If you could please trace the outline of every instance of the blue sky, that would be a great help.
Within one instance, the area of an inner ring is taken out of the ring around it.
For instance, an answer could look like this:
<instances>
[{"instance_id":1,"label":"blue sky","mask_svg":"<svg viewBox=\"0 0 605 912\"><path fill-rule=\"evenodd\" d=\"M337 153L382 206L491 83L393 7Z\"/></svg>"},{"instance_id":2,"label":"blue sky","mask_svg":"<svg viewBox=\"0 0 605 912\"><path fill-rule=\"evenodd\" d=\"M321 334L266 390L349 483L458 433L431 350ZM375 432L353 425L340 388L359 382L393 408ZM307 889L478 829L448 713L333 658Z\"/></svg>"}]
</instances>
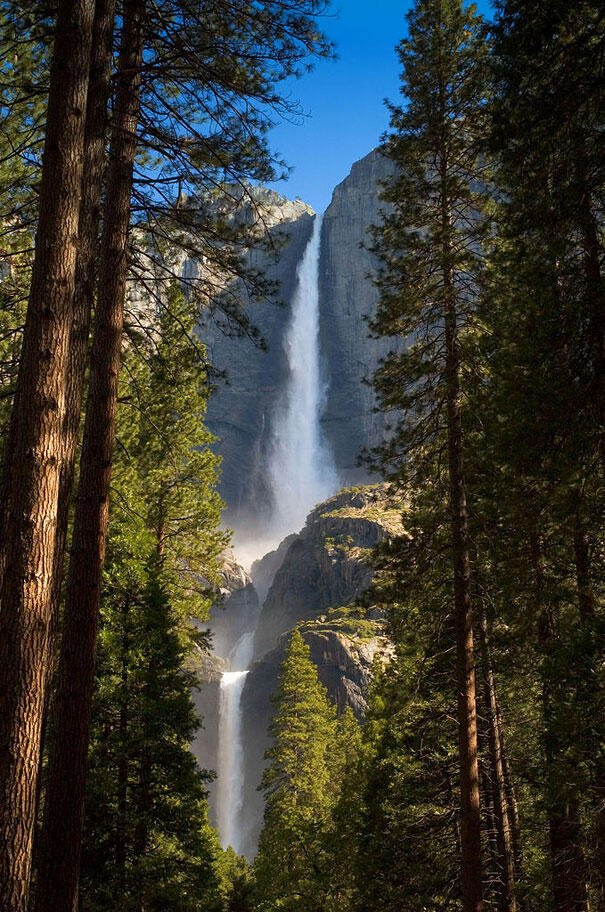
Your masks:
<instances>
[{"instance_id":1,"label":"blue sky","mask_svg":"<svg viewBox=\"0 0 605 912\"><path fill-rule=\"evenodd\" d=\"M307 115L302 123L279 124L270 134L271 143L293 169L289 180L274 185L279 192L291 198L299 197L319 212L329 205L332 190L349 172L352 163L362 157L378 144L381 134L388 128L388 114L382 99L398 100L399 94L399 65L394 48L405 32L405 16L412 0L333 0L333 16L322 20L325 33L336 43L337 60L318 62L313 71L291 86L292 95L298 99ZM485 14L490 6L488 0L480 0L476 6Z\"/></svg>"}]
</instances>

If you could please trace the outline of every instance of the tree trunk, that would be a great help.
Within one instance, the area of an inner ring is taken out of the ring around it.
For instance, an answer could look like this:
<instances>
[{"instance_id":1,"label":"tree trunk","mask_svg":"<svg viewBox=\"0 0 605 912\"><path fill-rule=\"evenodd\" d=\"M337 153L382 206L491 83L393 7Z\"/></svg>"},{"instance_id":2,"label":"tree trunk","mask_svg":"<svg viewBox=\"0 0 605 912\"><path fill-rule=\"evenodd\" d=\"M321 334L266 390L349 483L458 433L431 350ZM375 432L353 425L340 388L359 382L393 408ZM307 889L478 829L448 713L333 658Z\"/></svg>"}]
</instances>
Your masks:
<instances>
[{"instance_id":1,"label":"tree trunk","mask_svg":"<svg viewBox=\"0 0 605 912\"><path fill-rule=\"evenodd\" d=\"M479 636L482 659L485 693L485 701L488 724L490 755L493 779L491 784L496 830L497 843L502 877L502 887L500 899L500 908L506 912L516 912L517 908L515 896L515 869L514 852L507 800L502 751L502 728L490 651L487 618L482 610L479 628Z\"/></svg>"},{"instance_id":2,"label":"tree trunk","mask_svg":"<svg viewBox=\"0 0 605 912\"><path fill-rule=\"evenodd\" d=\"M115 0L97 0L95 9L85 125L84 160L76 263L73 317L70 329L65 382L65 410L62 429L57 520L51 595L48 665L49 684L46 690L41 734L40 765L42 764L51 693L55 643L57 630L70 506L70 497L74 475L82 405L82 394L87 361L91 311L94 295L95 271L107 129L107 111L112 60L112 44L115 13ZM37 805L40 797L40 779L39 775Z\"/></svg>"},{"instance_id":3,"label":"tree trunk","mask_svg":"<svg viewBox=\"0 0 605 912\"><path fill-rule=\"evenodd\" d=\"M583 266L586 285L584 297L588 319L590 320L590 335L589 342L595 353L593 389L588 392L596 406L596 416L599 426L599 451L602 473L605 477L605 290L601 268L602 247L599 235L599 226L593 210L593 204L587 184L587 165L584 151L579 155L577 164L581 189L578 211L583 250Z\"/></svg>"},{"instance_id":4,"label":"tree trunk","mask_svg":"<svg viewBox=\"0 0 605 912\"><path fill-rule=\"evenodd\" d=\"M544 721L544 745L545 771L550 838L554 912L588 912L586 865L581 845L581 829L577 808L577 803L564 774L557 770L557 759L561 753L561 746L557 737L552 674L549 667L557 637L557 632L555 619L544 598L544 573L539 538L536 532L532 532L530 538L530 548L534 581L535 604L539 639L543 655L542 694Z\"/></svg>"},{"instance_id":5,"label":"tree trunk","mask_svg":"<svg viewBox=\"0 0 605 912\"><path fill-rule=\"evenodd\" d=\"M117 879L123 892L126 890L126 862L127 854L126 850L127 834L127 802L129 771L129 766L125 746L128 733L129 719L129 699L128 690L129 668L128 662L130 646L129 627L130 598L126 596L121 610L122 618L121 656L119 712L119 755L117 765L117 796L116 819L115 854L117 873Z\"/></svg>"},{"instance_id":6,"label":"tree trunk","mask_svg":"<svg viewBox=\"0 0 605 912\"><path fill-rule=\"evenodd\" d=\"M55 543L62 449L61 436L65 405L64 381L73 303L86 104L94 4L88 0L60 0L58 11L49 97L36 248L17 387L6 450L0 510L0 827L0 908L5 912L22 912L26 908L30 880L41 728L46 686Z\"/></svg>"},{"instance_id":7,"label":"tree trunk","mask_svg":"<svg viewBox=\"0 0 605 912\"><path fill-rule=\"evenodd\" d=\"M483 797L482 804L482 814L484 822L484 835L489 857L489 864L485 865L484 875L486 891L494 895L496 908L501 911L503 909L502 870L497 837L497 826L493 802L493 792L491 778L484 763L480 763L481 792Z\"/></svg>"},{"instance_id":8,"label":"tree trunk","mask_svg":"<svg viewBox=\"0 0 605 912\"><path fill-rule=\"evenodd\" d=\"M583 679L586 718L589 735L588 749L589 759L593 769L594 785L592 800L595 818L595 850L596 872L597 912L605 912L605 749L602 736L603 697L598 678L598 670L603 661L602 648L598 645L595 627L595 599L591 577L591 558L587 530L579 514L576 518L574 533L574 553L579 613L582 625L587 635L587 643L584 655L586 666Z\"/></svg>"},{"instance_id":9,"label":"tree trunk","mask_svg":"<svg viewBox=\"0 0 605 912\"><path fill-rule=\"evenodd\" d=\"M510 765L504 745L502 727L500 727L500 734L501 738L500 749L502 759L508 812L511 829L515 867L515 882L520 883L523 878L523 855L521 845L521 830L517 797L515 791ZM521 902L519 907L523 908Z\"/></svg>"},{"instance_id":10,"label":"tree trunk","mask_svg":"<svg viewBox=\"0 0 605 912\"><path fill-rule=\"evenodd\" d=\"M45 816L45 838L50 846L61 846L61 852L54 855L54 863L38 893L37 912L72 912L76 908L82 831L87 756L99 603L106 539L110 478L115 426L127 264L127 245L134 159L136 151L142 53L142 23L145 0L125 0L117 81L115 118L112 129L100 266L99 287L91 363L91 370L67 590L55 712L55 735L50 763Z\"/></svg>"},{"instance_id":11,"label":"tree trunk","mask_svg":"<svg viewBox=\"0 0 605 912\"><path fill-rule=\"evenodd\" d=\"M450 480L450 515L454 568L454 596L455 600L459 743L461 786L461 851L463 912L482 912L480 809L476 704L475 670L467 531L468 524L462 452L461 393L460 387L455 305L453 301L453 275L447 275L446 280L452 293L446 304L445 314L449 476Z\"/></svg>"}]
</instances>

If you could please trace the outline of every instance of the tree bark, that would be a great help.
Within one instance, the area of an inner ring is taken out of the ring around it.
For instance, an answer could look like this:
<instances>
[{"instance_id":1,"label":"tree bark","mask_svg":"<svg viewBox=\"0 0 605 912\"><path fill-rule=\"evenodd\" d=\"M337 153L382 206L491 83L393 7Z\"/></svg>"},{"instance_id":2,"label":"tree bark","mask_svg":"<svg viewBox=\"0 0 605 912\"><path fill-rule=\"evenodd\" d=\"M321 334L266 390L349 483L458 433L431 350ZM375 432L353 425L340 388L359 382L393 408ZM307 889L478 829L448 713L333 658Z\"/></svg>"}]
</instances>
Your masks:
<instances>
[{"instance_id":1,"label":"tree bark","mask_svg":"<svg viewBox=\"0 0 605 912\"><path fill-rule=\"evenodd\" d=\"M46 690L41 734L40 767L43 758L51 692L54 657L70 506L82 407L82 396L87 360L91 313L94 296L95 272L106 143L109 89L112 61L112 44L115 13L115 0L97 0L95 7L86 114L82 181L72 323L70 327L65 380L65 410L62 427L57 521L51 594L48 663L49 684ZM38 776L37 806L40 798L40 776Z\"/></svg>"},{"instance_id":2,"label":"tree bark","mask_svg":"<svg viewBox=\"0 0 605 912\"><path fill-rule=\"evenodd\" d=\"M489 744L492 773L491 791L492 791L497 843L502 881L499 906L505 912L516 912L517 908L515 893L515 861L511 827L508 809L502 752L502 726L496 691L495 679L490 651L487 618L482 610L479 627L479 637L482 660L485 694L485 701L488 724Z\"/></svg>"},{"instance_id":3,"label":"tree bark","mask_svg":"<svg viewBox=\"0 0 605 912\"><path fill-rule=\"evenodd\" d=\"M583 248L583 267L586 285L584 296L584 300L590 324L590 333L589 344L595 352L593 387L588 393L596 404L596 417L599 427L598 445L602 474L605 478L605 290L601 268L602 246L599 235L599 226L593 210L593 203L587 183L587 166L585 152L581 151L577 165L581 187L578 210L579 222Z\"/></svg>"},{"instance_id":4,"label":"tree bark","mask_svg":"<svg viewBox=\"0 0 605 912\"><path fill-rule=\"evenodd\" d=\"M503 768L508 812L511 829L515 866L515 882L520 883L523 878L523 857L521 839L521 829L517 797L516 794L510 765L504 745L502 728L500 728L501 739L500 748L503 764ZM519 902L520 908L524 906Z\"/></svg>"},{"instance_id":5,"label":"tree bark","mask_svg":"<svg viewBox=\"0 0 605 912\"><path fill-rule=\"evenodd\" d=\"M475 670L469 560L467 544L468 524L462 457L462 432L458 362L456 350L456 319L453 305L448 305L446 312L448 447L450 482L450 512L454 565L454 590L456 625L456 645L458 692L458 709L461 803L462 896L464 912L482 912L482 889L481 843Z\"/></svg>"},{"instance_id":6,"label":"tree bark","mask_svg":"<svg viewBox=\"0 0 605 912\"><path fill-rule=\"evenodd\" d=\"M603 714L603 697L598 678L598 670L603 660L603 649L599 648L595 626L596 602L591 579L591 556L586 526L578 512L574 530L574 554L579 612L582 626L588 637L584 657L586 664L582 682L585 688L586 716L589 734L589 761L593 767L594 786L592 798L595 819L596 903L597 912L605 912L605 751L600 724Z\"/></svg>"},{"instance_id":7,"label":"tree bark","mask_svg":"<svg viewBox=\"0 0 605 912\"><path fill-rule=\"evenodd\" d=\"M17 387L6 450L0 510L0 769L0 907L5 912L24 912L28 901L42 720L46 687L62 444L62 424L65 412L65 373L73 311L80 193L82 182L84 132L94 4L89 0L60 0L58 11L49 97L36 248Z\"/></svg>"},{"instance_id":8,"label":"tree bark","mask_svg":"<svg viewBox=\"0 0 605 912\"><path fill-rule=\"evenodd\" d=\"M552 676L549 667L557 637L556 621L545 600L544 594L545 578L538 532L532 531L530 538L530 548L534 581L534 595L539 639L544 659L544 667L542 673L542 693L544 724L544 748L545 772L549 821L554 912L588 912L586 865L581 843L582 834L575 797L556 769L557 760L560 750L557 734Z\"/></svg>"},{"instance_id":9,"label":"tree bark","mask_svg":"<svg viewBox=\"0 0 605 912\"><path fill-rule=\"evenodd\" d=\"M79 485L66 596L64 626L59 664L55 717L55 736L50 761L45 814L45 838L50 846L61 846L61 852L55 854L53 865L38 892L37 912L74 912L77 902L87 758L99 605L106 540L110 479L115 427L127 265L127 248L140 93L144 0L125 0L117 80L115 114L112 130L101 252L99 284Z\"/></svg>"}]
</instances>

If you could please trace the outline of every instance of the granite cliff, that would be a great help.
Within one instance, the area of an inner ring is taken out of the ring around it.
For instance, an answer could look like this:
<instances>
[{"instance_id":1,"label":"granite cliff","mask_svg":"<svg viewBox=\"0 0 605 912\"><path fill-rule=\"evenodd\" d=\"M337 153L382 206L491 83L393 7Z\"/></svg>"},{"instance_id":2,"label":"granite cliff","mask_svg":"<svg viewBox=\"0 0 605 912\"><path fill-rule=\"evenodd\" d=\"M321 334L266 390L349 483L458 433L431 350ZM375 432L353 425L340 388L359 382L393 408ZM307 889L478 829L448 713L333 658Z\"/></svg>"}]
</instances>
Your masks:
<instances>
[{"instance_id":1,"label":"granite cliff","mask_svg":"<svg viewBox=\"0 0 605 912\"><path fill-rule=\"evenodd\" d=\"M364 383L393 344L388 340L368 340L364 318L375 310L377 293L369 276L377 269L374 256L361 245L368 241L367 226L380 220L379 185L393 167L376 149L352 167L351 173L337 186L323 220L319 265L320 355L325 401L320 420L324 436L334 455L341 484L349 485L368 481L367 472L356 464L361 449L378 444L385 434L384 419L373 411L375 402L372 388ZM209 404L207 422L219 439L217 448L223 459L221 493L227 505L226 523L237 529L245 528L251 537L262 528L271 506L266 479L277 405L289 372L283 344L296 284L296 270L312 231L312 210L300 201L291 202L274 193L266 203L274 214L269 231L287 240L273 254L258 250L249 252L250 264L261 268L279 285L282 306L270 301L247 301L250 317L267 343L267 352L255 347L248 338L226 338L211 321L199 327L214 368L227 373L227 383L220 383Z\"/></svg>"}]
</instances>

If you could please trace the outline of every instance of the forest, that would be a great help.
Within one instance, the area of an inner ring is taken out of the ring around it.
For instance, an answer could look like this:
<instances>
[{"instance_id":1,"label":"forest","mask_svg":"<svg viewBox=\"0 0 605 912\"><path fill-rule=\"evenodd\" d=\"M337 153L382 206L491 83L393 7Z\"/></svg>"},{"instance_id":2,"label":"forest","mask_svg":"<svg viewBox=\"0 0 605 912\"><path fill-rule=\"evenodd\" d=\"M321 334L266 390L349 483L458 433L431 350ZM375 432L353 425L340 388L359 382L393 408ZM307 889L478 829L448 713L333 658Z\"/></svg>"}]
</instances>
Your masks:
<instances>
[{"instance_id":1,"label":"forest","mask_svg":"<svg viewBox=\"0 0 605 912\"><path fill-rule=\"evenodd\" d=\"M211 651L210 612L219 599L230 534L222 520L221 461L205 413L223 378L199 327L203 316L231 339L265 347L250 302L279 300L280 289L247 252L275 245L258 187L276 181L288 168L270 141L274 124L301 114L292 85L321 60L335 57L327 0L0 0L0 911L13 912L605 912L605 8L600 0L494 0L486 17L468 0L414 0L402 5L402 35L393 35L401 95L387 102L391 127L375 141L390 167L381 187L382 217L365 232L379 305L355 331L365 340L392 340L373 377L376 406L388 429L381 444L359 453L388 496L393 531L364 555L373 583L346 608L360 630L369 616L382 618L389 657L374 661L364 717L336 706L318 676L302 624L287 635L262 783L264 818L256 857L248 860L220 842L207 802L217 771L200 768L191 745L206 734L192 697L200 686L197 657Z\"/></svg>"}]
</instances>

